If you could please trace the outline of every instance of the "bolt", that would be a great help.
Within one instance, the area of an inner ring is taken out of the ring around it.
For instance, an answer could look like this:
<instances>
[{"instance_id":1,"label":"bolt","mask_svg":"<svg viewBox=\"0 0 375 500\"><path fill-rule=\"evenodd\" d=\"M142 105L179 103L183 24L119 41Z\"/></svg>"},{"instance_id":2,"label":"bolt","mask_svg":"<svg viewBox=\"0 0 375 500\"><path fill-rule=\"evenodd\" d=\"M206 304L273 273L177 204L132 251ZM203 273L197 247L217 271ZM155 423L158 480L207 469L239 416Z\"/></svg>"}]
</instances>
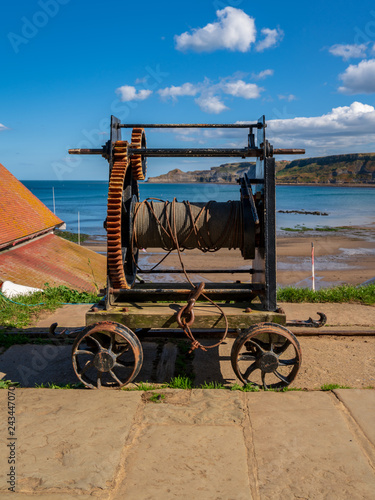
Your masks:
<instances>
[{"instance_id":1,"label":"bolt","mask_svg":"<svg viewBox=\"0 0 375 500\"><path fill-rule=\"evenodd\" d=\"M122 308L123 313L124 312L128 312L128 308L127 307L123 307L125 308Z\"/></svg>"},{"instance_id":2,"label":"bolt","mask_svg":"<svg viewBox=\"0 0 375 500\"><path fill-rule=\"evenodd\" d=\"M93 312L98 312L99 308L98 310L98 307L92 307L91 310Z\"/></svg>"},{"instance_id":3,"label":"bolt","mask_svg":"<svg viewBox=\"0 0 375 500\"><path fill-rule=\"evenodd\" d=\"M245 313L251 313L252 311L253 310L249 307L248 306L245 310Z\"/></svg>"}]
</instances>

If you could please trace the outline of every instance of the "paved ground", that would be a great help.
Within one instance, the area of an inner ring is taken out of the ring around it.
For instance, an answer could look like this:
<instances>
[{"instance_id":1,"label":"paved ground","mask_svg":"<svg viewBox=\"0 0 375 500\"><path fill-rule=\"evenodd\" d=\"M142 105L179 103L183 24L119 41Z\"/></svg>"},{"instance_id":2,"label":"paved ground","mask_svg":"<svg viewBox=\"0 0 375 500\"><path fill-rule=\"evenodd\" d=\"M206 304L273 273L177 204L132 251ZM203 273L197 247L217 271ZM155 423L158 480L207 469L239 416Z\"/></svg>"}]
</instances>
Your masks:
<instances>
[{"instance_id":1,"label":"paved ground","mask_svg":"<svg viewBox=\"0 0 375 500\"><path fill-rule=\"evenodd\" d=\"M87 498L140 500L155 499L273 499L305 498L312 499L373 499L375 488L375 435L373 421L375 410L375 390L339 390L329 392L246 393L222 390L160 390L165 397L158 402L150 401L150 392L25 389L16 389L16 494L7 492L8 454L4 441L0 458L0 498L7 499L46 498L50 499ZM7 390L0 392L1 403L0 427L2 436L7 436L6 409Z\"/></svg>"},{"instance_id":2,"label":"paved ground","mask_svg":"<svg viewBox=\"0 0 375 500\"><path fill-rule=\"evenodd\" d=\"M145 500L191 499L210 500L273 499L375 499L375 389L275 393L271 392L248 393L225 390L184 390L156 389L152 391L94 390L63 390L20 388L15 390L15 436L10 436L7 418L7 390L0 390L0 432L3 437L0 458L0 499L19 499L38 498L55 499L82 498ZM352 386L358 378L358 386L375 385L375 342L372 318L375 308L358 309L354 315L347 310L331 308L327 334L339 328L355 328L361 335L352 337L327 335L300 337L304 361L295 385L299 387L320 387L321 383L336 383ZM35 383L59 383L76 382L70 360L71 346L39 345L14 345L0 356L0 377L20 381L23 386L33 387ZM208 353L196 351L192 368L197 375L195 384L214 379L230 386L236 381L229 360L232 339ZM138 380L168 381L173 374L177 351L176 344L168 341L161 350L154 341L143 344L145 361ZM55 320L62 326L82 325L85 306L63 309L39 322L32 331L41 330ZM10 467L8 460L14 443L16 450L16 493L8 492ZM294 309L288 319L305 317L323 309L311 304L309 309ZM353 323L349 327L343 314L348 314Z\"/></svg>"},{"instance_id":3,"label":"paved ground","mask_svg":"<svg viewBox=\"0 0 375 500\"><path fill-rule=\"evenodd\" d=\"M283 304L289 319L306 319L310 316L317 318L316 311L322 311L327 314L329 326L319 329L291 328L298 336L303 356L302 367L292 386L297 388L318 389L324 384L337 384L354 388L375 387L375 307L363 306L355 304ZM71 363L71 346L41 345L14 345L0 356L0 378L20 382L23 387L35 387L35 384L64 384L77 382ZM228 338L222 345L206 352L197 350L190 368L195 375L195 384L199 386L205 382L216 381L229 387L237 381L231 366L230 357L233 340ZM143 341L144 360L142 369L136 381L169 382L175 371L175 361L180 348L169 341L162 346L155 341ZM44 331L54 322L58 322L60 327L70 328L84 325L87 305L66 306L43 318L31 329L33 333ZM348 336L348 330L354 335ZM210 344L212 339L204 342ZM342 334L333 335L336 331Z\"/></svg>"}]
</instances>

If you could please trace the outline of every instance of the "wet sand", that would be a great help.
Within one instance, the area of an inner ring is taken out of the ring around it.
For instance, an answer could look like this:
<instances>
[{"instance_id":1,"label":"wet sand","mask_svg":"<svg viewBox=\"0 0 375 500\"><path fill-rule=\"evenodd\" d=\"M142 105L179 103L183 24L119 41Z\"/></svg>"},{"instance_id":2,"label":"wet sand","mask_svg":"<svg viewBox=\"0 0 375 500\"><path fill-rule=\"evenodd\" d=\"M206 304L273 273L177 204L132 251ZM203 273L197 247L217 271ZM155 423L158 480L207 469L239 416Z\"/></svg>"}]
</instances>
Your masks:
<instances>
[{"instance_id":1,"label":"wet sand","mask_svg":"<svg viewBox=\"0 0 375 500\"><path fill-rule=\"evenodd\" d=\"M277 282L279 286L292 285L306 287L311 287L311 243L314 242L316 287L323 287L347 283L357 285L375 278L375 224L370 226L346 228L337 232L318 232L290 233L282 232L277 238ZM239 250L223 250L213 253L203 253L198 250L183 251L183 259L186 269L192 270L197 269L203 270L222 269L246 269L252 266L252 261L246 261L242 258ZM168 269L180 269L180 265L176 251L158 267L167 271L161 274L139 274L146 281L162 282L177 281L185 281L184 275L168 273ZM194 282L202 281L231 282L238 280L245 282L249 280L249 275L245 273L225 274L210 274L193 272L189 275ZM159 261L166 253L161 249L150 249L145 252L140 250L139 259L139 266L143 269L149 269ZM84 246L101 253L107 252L105 242L93 239L85 242Z\"/></svg>"}]
</instances>

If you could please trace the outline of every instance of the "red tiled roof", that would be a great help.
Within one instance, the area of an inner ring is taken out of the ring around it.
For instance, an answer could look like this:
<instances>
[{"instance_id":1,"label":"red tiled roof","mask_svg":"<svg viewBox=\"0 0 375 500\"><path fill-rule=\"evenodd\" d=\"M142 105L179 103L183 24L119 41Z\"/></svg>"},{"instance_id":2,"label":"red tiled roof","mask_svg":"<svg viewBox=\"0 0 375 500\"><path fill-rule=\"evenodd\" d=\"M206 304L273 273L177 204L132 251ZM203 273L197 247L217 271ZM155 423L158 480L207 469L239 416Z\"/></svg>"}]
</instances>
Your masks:
<instances>
[{"instance_id":1,"label":"red tiled roof","mask_svg":"<svg viewBox=\"0 0 375 500\"><path fill-rule=\"evenodd\" d=\"M0 281L8 280L18 284L40 288L44 288L45 282L52 286L65 285L75 289L95 292L95 283L100 288L105 287L106 275L106 257L76 244L63 239L57 235L49 234L30 241L25 244L18 245L9 250L0 253Z\"/></svg>"},{"instance_id":2,"label":"red tiled roof","mask_svg":"<svg viewBox=\"0 0 375 500\"><path fill-rule=\"evenodd\" d=\"M63 223L63 221L56 216L35 196L0 163L0 246L4 246L4 244L25 238L39 232L47 230Z\"/></svg>"}]
</instances>

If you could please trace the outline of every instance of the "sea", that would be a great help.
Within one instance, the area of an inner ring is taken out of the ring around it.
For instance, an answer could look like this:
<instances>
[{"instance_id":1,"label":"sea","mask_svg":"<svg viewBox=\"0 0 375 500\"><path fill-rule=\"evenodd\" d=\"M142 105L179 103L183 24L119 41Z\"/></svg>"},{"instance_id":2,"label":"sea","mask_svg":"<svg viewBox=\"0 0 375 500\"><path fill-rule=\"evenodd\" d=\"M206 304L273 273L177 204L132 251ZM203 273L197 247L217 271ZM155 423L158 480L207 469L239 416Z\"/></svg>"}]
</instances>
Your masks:
<instances>
[{"instance_id":1,"label":"sea","mask_svg":"<svg viewBox=\"0 0 375 500\"><path fill-rule=\"evenodd\" d=\"M294 228L301 226L312 228L326 226L330 227L347 226L365 226L375 223L375 189L363 187L317 186L276 186L276 226L278 234L285 234L283 228ZM80 226L80 232L95 236L99 239L106 237L103 222L106 218L108 183L104 181L30 181L22 181L24 185L61 219L66 223L66 230L73 232L78 232L78 219ZM202 202L240 200L239 185L211 184L155 184L139 183L140 200L153 197L171 201L174 197L179 201ZM317 211L329 215L312 215L278 212L288 210L313 212Z\"/></svg>"}]
</instances>

